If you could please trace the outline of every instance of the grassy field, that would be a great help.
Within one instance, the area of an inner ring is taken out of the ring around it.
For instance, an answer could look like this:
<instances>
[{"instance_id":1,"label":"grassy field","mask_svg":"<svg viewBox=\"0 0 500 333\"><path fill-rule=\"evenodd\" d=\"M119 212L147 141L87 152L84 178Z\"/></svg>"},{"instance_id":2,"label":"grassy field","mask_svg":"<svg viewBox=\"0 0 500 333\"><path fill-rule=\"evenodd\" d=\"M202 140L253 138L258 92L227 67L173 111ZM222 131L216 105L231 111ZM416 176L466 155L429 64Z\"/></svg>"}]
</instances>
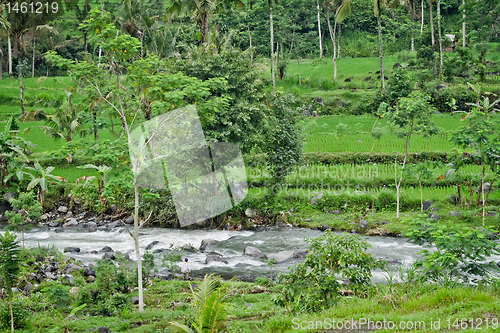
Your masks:
<instances>
[{"instance_id":1,"label":"grassy field","mask_svg":"<svg viewBox=\"0 0 500 333\"><path fill-rule=\"evenodd\" d=\"M483 319L482 332L496 332L499 325L492 325L491 319L500 317L500 303L498 293L498 286L490 289L455 288L451 289L444 286L417 283L401 284L396 282L386 285L381 285L369 292L368 297L352 295L339 298L336 306L327 308L317 313L308 313L290 314L284 308L276 306L271 299L279 293L279 285L268 285L263 278L260 283L250 283L231 281L227 283L229 297L227 300L228 310L224 318L225 332L323 332L329 326L320 326L333 320L344 323L351 320L360 325L364 319L374 321L393 321L398 326L400 322L419 322L412 331L421 332L438 332L444 329L448 332L448 318L451 330L456 319ZM146 289L144 314L137 311L122 310L112 317L105 317L96 315L88 316L85 309L81 310L73 320L68 320L69 332L87 332L100 326L105 326L114 332L127 332L142 333L151 332L162 333L173 332L169 322L174 320L187 325L192 313L190 306L192 299L188 281L157 281ZM63 327L62 319L52 307L48 306L43 310L47 303L42 292L29 295L28 305L35 309L30 317L31 327L15 330L20 333L35 332L46 332L56 325ZM408 332L406 325L391 330L387 329L376 330L380 332ZM430 320L441 320L441 329L431 329ZM489 318L489 327L486 329L486 318ZM460 332L473 332L469 325L469 329ZM397 273L393 278L398 281Z\"/></svg>"}]
</instances>

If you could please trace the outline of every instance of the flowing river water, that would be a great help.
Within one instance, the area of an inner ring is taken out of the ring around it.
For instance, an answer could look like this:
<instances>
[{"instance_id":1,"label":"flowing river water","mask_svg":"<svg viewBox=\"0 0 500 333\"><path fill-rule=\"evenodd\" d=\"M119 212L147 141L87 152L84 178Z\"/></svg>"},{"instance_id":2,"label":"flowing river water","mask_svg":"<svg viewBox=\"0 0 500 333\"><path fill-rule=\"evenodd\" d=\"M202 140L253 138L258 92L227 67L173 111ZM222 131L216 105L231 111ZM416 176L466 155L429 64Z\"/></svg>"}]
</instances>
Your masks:
<instances>
[{"instance_id":1,"label":"flowing river water","mask_svg":"<svg viewBox=\"0 0 500 333\"><path fill-rule=\"evenodd\" d=\"M256 247L264 253L269 254L287 250L296 250L306 248L305 237L313 238L321 235L321 231L303 228L281 228L273 227L263 231L194 230L155 228L144 228L140 230L140 243L141 253L145 253L147 246L154 241L160 242L153 247L151 251L170 248L170 244L179 247L190 244L198 249L203 239L213 239L221 242L209 248L209 250L221 254L228 263L216 262L204 263L208 254L199 251L193 252L184 251L181 256L188 258L191 271L194 276L201 276L209 272L214 272L225 278L236 276L257 277L270 275L271 268L264 261L243 254L244 249L249 246ZM80 253L66 253L66 254L85 263L92 262L102 257L102 252L94 252L101 250L105 246L110 246L113 250L129 254L131 259L135 259L134 244L132 238L122 226L109 231L103 229L90 233L84 230L75 228L68 228L61 232L56 233L54 229L34 229L29 232L25 233L25 247L31 247L44 246L55 247L62 251L67 247L80 247ZM406 238L401 238L378 236L361 236L372 245L368 250L376 259L383 259L391 263L400 263L407 267L420 256L417 252L421 251L422 247L407 242ZM299 259L291 259L273 266L273 274L286 270L291 265L297 263ZM372 281L376 283L386 283L386 273L382 271L374 271ZM157 267L161 264L160 260L161 254L156 254ZM492 257L491 260L499 261L500 257ZM392 265L393 269L397 269L397 265Z\"/></svg>"}]
</instances>

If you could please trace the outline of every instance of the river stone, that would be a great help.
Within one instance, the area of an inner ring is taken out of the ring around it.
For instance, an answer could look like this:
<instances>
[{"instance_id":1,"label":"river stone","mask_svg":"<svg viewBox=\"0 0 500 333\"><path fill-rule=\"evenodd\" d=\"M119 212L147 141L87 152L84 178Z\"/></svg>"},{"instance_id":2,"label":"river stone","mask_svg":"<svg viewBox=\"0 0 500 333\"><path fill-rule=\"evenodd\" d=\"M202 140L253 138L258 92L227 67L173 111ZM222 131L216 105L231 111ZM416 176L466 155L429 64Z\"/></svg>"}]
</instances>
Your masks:
<instances>
[{"instance_id":1,"label":"river stone","mask_svg":"<svg viewBox=\"0 0 500 333\"><path fill-rule=\"evenodd\" d=\"M57 211L61 213L66 213L68 212L68 208L65 206L60 206Z\"/></svg>"},{"instance_id":2,"label":"river stone","mask_svg":"<svg viewBox=\"0 0 500 333\"><path fill-rule=\"evenodd\" d=\"M160 248L161 249L156 249L152 252L155 254L159 254L163 253L167 254L171 252L171 250L170 249Z\"/></svg>"},{"instance_id":3,"label":"river stone","mask_svg":"<svg viewBox=\"0 0 500 333\"><path fill-rule=\"evenodd\" d=\"M117 251L116 250L115 255L116 258L121 257L125 259L130 260L130 255L127 253L123 253L119 251Z\"/></svg>"},{"instance_id":4,"label":"river stone","mask_svg":"<svg viewBox=\"0 0 500 333\"><path fill-rule=\"evenodd\" d=\"M364 229L368 227L368 221L363 219L362 218L359 222L360 227Z\"/></svg>"},{"instance_id":5,"label":"river stone","mask_svg":"<svg viewBox=\"0 0 500 333\"><path fill-rule=\"evenodd\" d=\"M46 272L45 274L46 278L54 280L55 278L56 280L56 276L52 273L50 272Z\"/></svg>"},{"instance_id":6,"label":"river stone","mask_svg":"<svg viewBox=\"0 0 500 333\"><path fill-rule=\"evenodd\" d=\"M10 202L10 198L11 199L16 197L16 194L14 192L10 191L4 195L4 199L6 202Z\"/></svg>"},{"instance_id":7,"label":"river stone","mask_svg":"<svg viewBox=\"0 0 500 333\"><path fill-rule=\"evenodd\" d=\"M436 214L432 213L429 213L428 218L432 218L434 221L438 221L440 218L440 216Z\"/></svg>"},{"instance_id":8,"label":"river stone","mask_svg":"<svg viewBox=\"0 0 500 333\"><path fill-rule=\"evenodd\" d=\"M450 211L450 215L454 217L456 217L460 216L460 212L458 211Z\"/></svg>"},{"instance_id":9,"label":"river stone","mask_svg":"<svg viewBox=\"0 0 500 333\"><path fill-rule=\"evenodd\" d=\"M251 267L254 265L243 263L239 263L235 265L234 268L244 268Z\"/></svg>"},{"instance_id":10,"label":"river stone","mask_svg":"<svg viewBox=\"0 0 500 333\"><path fill-rule=\"evenodd\" d=\"M108 223L107 230L107 231L111 231L112 230L118 226L121 225L121 221L120 220L118 221L113 222L109 224Z\"/></svg>"},{"instance_id":11,"label":"river stone","mask_svg":"<svg viewBox=\"0 0 500 333\"><path fill-rule=\"evenodd\" d=\"M66 274L70 274L74 271L79 271L82 267L75 264L67 264L62 270L62 272Z\"/></svg>"},{"instance_id":12,"label":"river stone","mask_svg":"<svg viewBox=\"0 0 500 333\"><path fill-rule=\"evenodd\" d=\"M328 230L332 230L333 228L331 226L327 225L322 225L318 227L317 228L317 229L324 232L324 231Z\"/></svg>"},{"instance_id":13,"label":"river stone","mask_svg":"<svg viewBox=\"0 0 500 333\"><path fill-rule=\"evenodd\" d=\"M85 276L86 277L91 276L95 277L96 274L94 270L93 271L93 266L90 265L86 267L85 268L83 272L83 276Z\"/></svg>"},{"instance_id":14,"label":"river stone","mask_svg":"<svg viewBox=\"0 0 500 333\"><path fill-rule=\"evenodd\" d=\"M215 245L221 242L213 239L205 239L201 241L201 244L199 249L202 253L203 252L207 249L206 248L212 245Z\"/></svg>"},{"instance_id":15,"label":"river stone","mask_svg":"<svg viewBox=\"0 0 500 333\"><path fill-rule=\"evenodd\" d=\"M500 268L500 260L497 264L497 266L499 266Z\"/></svg>"},{"instance_id":16,"label":"river stone","mask_svg":"<svg viewBox=\"0 0 500 333\"><path fill-rule=\"evenodd\" d=\"M245 215L248 217L252 217L256 215L256 213L255 209L254 209L250 207L248 207L245 211Z\"/></svg>"},{"instance_id":17,"label":"river stone","mask_svg":"<svg viewBox=\"0 0 500 333\"><path fill-rule=\"evenodd\" d=\"M134 304L138 304L139 302L139 298L137 297L131 297L130 300L131 303Z\"/></svg>"},{"instance_id":18,"label":"river stone","mask_svg":"<svg viewBox=\"0 0 500 333\"><path fill-rule=\"evenodd\" d=\"M80 248L76 247L66 247L66 249L65 247L63 251L64 253L68 252L71 253L75 253L76 251L76 253L80 252Z\"/></svg>"},{"instance_id":19,"label":"river stone","mask_svg":"<svg viewBox=\"0 0 500 333\"><path fill-rule=\"evenodd\" d=\"M131 216L129 217L125 220L126 225L127 224L134 224L134 216Z\"/></svg>"},{"instance_id":20,"label":"river stone","mask_svg":"<svg viewBox=\"0 0 500 333\"><path fill-rule=\"evenodd\" d=\"M80 291L81 290L77 287L73 287L69 290L69 294L73 295L77 295Z\"/></svg>"},{"instance_id":21,"label":"river stone","mask_svg":"<svg viewBox=\"0 0 500 333\"><path fill-rule=\"evenodd\" d=\"M95 281L95 277L91 275L92 276L88 276L88 278L86 280L87 283L91 283Z\"/></svg>"},{"instance_id":22,"label":"river stone","mask_svg":"<svg viewBox=\"0 0 500 333\"><path fill-rule=\"evenodd\" d=\"M298 258L303 259L307 254L307 249L300 249L293 251L293 256L294 258Z\"/></svg>"},{"instance_id":23,"label":"river stone","mask_svg":"<svg viewBox=\"0 0 500 333\"><path fill-rule=\"evenodd\" d=\"M260 259L265 258L263 259L267 259L267 256L262 252L258 249L254 247L250 246L246 247L243 254L249 256L255 257Z\"/></svg>"},{"instance_id":24,"label":"river stone","mask_svg":"<svg viewBox=\"0 0 500 333\"><path fill-rule=\"evenodd\" d=\"M100 327L99 327L97 331L97 333L109 333L111 332L110 329L104 326Z\"/></svg>"},{"instance_id":25,"label":"river stone","mask_svg":"<svg viewBox=\"0 0 500 333\"><path fill-rule=\"evenodd\" d=\"M69 218L63 226L63 228L72 227L74 227L78 225L78 222L76 218Z\"/></svg>"},{"instance_id":26,"label":"river stone","mask_svg":"<svg viewBox=\"0 0 500 333\"><path fill-rule=\"evenodd\" d=\"M152 249L153 249L154 246L161 243L162 244L164 244L159 241L154 241L152 242L146 246L145 250L148 251Z\"/></svg>"},{"instance_id":27,"label":"river stone","mask_svg":"<svg viewBox=\"0 0 500 333\"><path fill-rule=\"evenodd\" d=\"M451 203L455 205L458 203L458 197L453 194L451 194L449 195L450 203Z\"/></svg>"},{"instance_id":28,"label":"river stone","mask_svg":"<svg viewBox=\"0 0 500 333\"><path fill-rule=\"evenodd\" d=\"M310 200L310 204L313 205L315 205L316 201L321 198L322 198L323 194L321 193L315 196Z\"/></svg>"},{"instance_id":29,"label":"river stone","mask_svg":"<svg viewBox=\"0 0 500 333\"><path fill-rule=\"evenodd\" d=\"M248 303L244 303L244 306L248 307L252 307L252 304Z\"/></svg>"},{"instance_id":30,"label":"river stone","mask_svg":"<svg viewBox=\"0 0 500 333\"><path fill-rule=\"evenodd\" d=\"M112 252L106 252L102 257L102 259L106 259L115 260L116 258L114 253Z\"/></svg>"},{"instance_id":31,"label":"river stone","mask_svg":"<svg viewBox=\"0 0 500 333\"><path fill-rule=\"evenodd\" d=\"M31 290L32 288L33 290L33 284L31 282L27 282L23 289L27 292Z\"/></svg>"},{"instance_id":32,"label":"river stone","mask_svg":"<svg viewBox=\"0 0 500 333\"><path fill-rule=\"evenodd\" d=\"M72 211L68 211L67 213L63 218L63 220L66 220L73 217L73 215Z\"/></svg>"},{"instance_id":33,"label":"river stone","mask_svg":"<svg viewBox=\"0 0 500 333\"><path fill-rule=\"evenodd\" d=\"M59 223L57 222L52 222L48 224L49 227L53 227L54 228L59 226Z\"/></svg>"},{"instance_id":34,"label":"river stone","mask_svg":"<svg viewBox=\"0 0 500 333\"><path fill-rule=\"evenodd\" d=\"M96 232L97 230L97 224L94 222L89 222L87 225L89 232Z\"/></svg>"},{"instance_id":35,"label":"river stone","mask_svg":"<svg viewBox=\"0 0 500 333\"><path fill-rule=\"evenodd\" d=\"M181 250L188 252L193 253L197 252L197 249L193 247L193 246L189 244L186 244L181 247Z\"/></svg>"},{"instance_id":36,"label":"river stone","mask_svg":"<svg viewBox=\"0 0 500 333\"><path fill-rule=\"evenodd\" d=\"M423 204L423 210L428 210L433 203L432 201L428 200L429 201L424 201Z\"/></svg>"},{"instance_id":37,"label":"river stone","mask_svg":"<svg viewBox=\"0 0 500 333\"><path fill-rule=\"evenodd\" d=\"M211 254L206 256L205 262L207 265L212 262L221 262L225 264L228 264L228 262L220 255Z\"/></svg>"},{"instance_id":38,"label":"river stone","mask_svg":"<svg viewBox=\"0 0 500 333\"><path fill-rule=\"evenodd\" d=\"M110 207L111 211L114 213L118 212L117 211L117 206L116 204L112 204Z\"/></svg>"},{"instance_id":39,"label":"river stone","mask_svg":"<svg viewBox=\"0 0 500 333\"><path fill-rule=\"evenodd\" d=\"M268 254L268 258L270 259L274 259L276 263L281 263L291 259L294 258L294 251L280 251L282 252Z\"/></svg>"},{"instance_id":40,"label":"river stone","mask_svg":"<svg viewBox=\"0 0 500 333\"><path fill-rule=\"evenodd\" d=\"M329 214L333 214L337 215L342 213L341 212L340 210L327 210L326 213Z\"/></svg>"},{"instance_id":41,"label":"river stone","mask_svg":"<svg viewBox=\"0 0 500 333\"><path fill-rule=\"evenodd\" d=\"M26 278L28 281L32 281L36 279L36 275L33 273L28 273L27 275L26 273Z\"/></svg>"},{"instance_id":42,"label":"river stone","mask_svg":"<svg viewBox=\"0 0 500 333\"><path fill-rule=\"evenodd\" d=\"M99 251L102 252L114 252L114 251L111 247L107 246L105 246Z\"/></svg>"},{"instance_id":43,"label":"river stone","mask_svg":"<svg viewBox=\"0 0 500 333\"><path fill-rule=\"evenodd\" d=\"M45 221L46 220L47 220L49 216L47 216L49 215L45 213L41 215L41 219Z\"/></svg>"},{"instance_id":44,"label":"river stone","mask_svg":"<svg viewBox=\"0 0 500 333\"><path fill-rule=\"evenodd\" d=\"M68 284L69 285L73 285L74 283L74 277L71 275L64 275L63 278L64 282Z\"/></svg>"},{"instance_id":45,"label":"river stone","mask_svg":"<svg viewBox=\"0 0 500 333\"><path fill-rule=\"evenodd\" d=\"M164 281L171 280L172 278L172 274L169 270L165 268L151 275L153 279L154 278L159 278L159 279Z\"/></svg>"}]
</instances>

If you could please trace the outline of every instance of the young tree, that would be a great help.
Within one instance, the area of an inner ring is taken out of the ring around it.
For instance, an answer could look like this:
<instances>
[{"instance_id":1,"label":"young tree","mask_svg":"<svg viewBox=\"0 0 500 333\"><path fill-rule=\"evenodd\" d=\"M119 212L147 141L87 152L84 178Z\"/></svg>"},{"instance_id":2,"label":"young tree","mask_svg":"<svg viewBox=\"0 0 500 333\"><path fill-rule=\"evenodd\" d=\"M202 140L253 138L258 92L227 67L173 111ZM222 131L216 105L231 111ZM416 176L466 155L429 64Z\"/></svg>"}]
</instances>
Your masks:
<instances>
[{"instance_id":1,"label":"young tree","mask_svg":"<svg viewBox=\"0 0 500 333\"><path fill-rule=\"evenodd\" d=\"M24 250L24 235L25 227L27 220L40 220L42 211L42 205L37 201L34 193L30 191L31 192L21 192L18 199L12 198L9 201L12 206L19 209L19 213L15 213L12 211L7 211L6 215L9 219L9 223L16 228L20 226L22 234L22 246Z\"/></svg>"},{"instance_id":2,"label":"young tree","mask_svg":"<svg viewBox=\"0 0 500 333\"><path fill-rule=\"evenodd\" d=\"M28 185L27 189L28 191L38 186L38 191L37 198L42 206L45 204L44 197L45 192L48 192L48 184L49 180L61 181L63 178L50 174L55 168L51 166L44 168L40 165L38 161L35 160L34 167L25 167L25 169L35 172L35 174L28 172L21 173L27 175L32 179Z\"/></svg>"},{"instance_id":3,"label":"young tree","mask_svg":"<svg viewBox=\"0 0 500 333\"><path fill-rule=\"evenodd\" d=\"M334 76L334 81L338 80L337 79L337 63L336 58L337 60L336 39L336 31L337 23L341 23L347 16L351 14L351 0L345 0L339 5L334 1L326 1L325 3L326 18L329 30L330 35L333 45L333 54ZM335 22L333 30L332 28L330 18L330 14L333 10L335 14Z\"/></svg>"},{"instance_id":4,"label":"young tree","mask_svg":"<svg viewBox=\"0 0 500 333\"><path fill-rule=\"evenodd\" d=\"M90 13L89 19L85 21L82 27L88 34L91 41L95 44L99 44L107 61L77 61L66 59L52 51L47 53L46 59L61 67L68 68L73 79L78 82L89 95L97 94L105 104L120 116L129 147L133 147L132 133L135 127L139 125L144 121L143 104L144 100L151 100L151 115L156 116L189 104L198 102L197 106L201 113L200 117L203 123L209 121L209 115L227 107L228 98L224 94L226 80L217 78L204 81L186 76L181 73L171 74L166 70L166 63L151 54L143 59L140 55L140 41L136 38L116 31L116 27L111 22L109 13L93 9ZM141 254L139 246L139 228L143 223L139 224L139 184L134 176L134 232L130 234L134 241L138 274L139 304L139 312L144 310ZM132 170L134 175L139 175L138 163L132 163ZM213 91L218 91L222 96L212 97ZM154 138L155 133L151 133L150 140Z\"/></svg>"},{"instance_id":5,"label":"young tree","mask_svg":"<svg viewBox=\"0 0 500 333\"><path fill-rule=\"evenodd\" d=\"M422 180L428 180L433 178L434 174L434 170L439 166L439 162L428 161L424 161L426 162L419 163L411 166L405 170L408 177L412 177L418 180L420 190L421 204L421 212L423 212L423 199Z\"/></svg>"},{"instance_id":6,"label":"young tree","mask_svg":"<svg viewBox=\"0 0 500 333\"><path fill-rule=\"evenodd\" d=\"M405 137L405 153L402 165L402 171L399 176L398 181L397 156L395 160L395 178L397 201L397 217L399 220L400 202L400 188L403 178L403 174L408 156L411 137L415 133L419 133L425 136L436 134L438 130L436 126L432 121L432 116L435 110L429 103L427 96L419 92L413 92L407 97L400 98L399 106L387 113L389 121L396 126L399 130L396 134L399 138Z\"/></svg>"},{"instance_id":7,"label":"young tree","mask_svg":"<svg viewBox=\"0 0 500 333\"><path fill-rule=\"evenodd\" d=\"M500 154L500 143L499 134L500 122L497 118L490 115L490 111L499 111L495 106L500 103L500 99L490 102L489 97L479 98L477 103L468 103L472 108L472 112L465 115L462 119L469 119L468 126L461 127L454 133L451 139L454 143L464 148L468 148L472 147L474 150L473 157L479 161L481 169L481 181L479 190L481 194L483 215L482 220L484 227L485 211L485 187L484 178L486 166L490 165L491 169L496 173L497 169L498 157ZM478 88L479 96L481 97L480 88ZM490 185L487 190L489 192Z\"/></svg>"},{"instance_id":8,"label":"young tree","mask_svg":"<svg viewBox=\"0 0 500 333\"><path fill-rule=\"evenodd\" d=\"M7 293L8 297L11 320L11 332L14 333L14 317L12 307L12 297L13 295L12 288L15 284L20 270L19 265L20 261L19 256L20 249L16 235L10 233L7 230L3 236L0 233L0 274L2 278L2 283Z\"/></svg>"}]
</instances>

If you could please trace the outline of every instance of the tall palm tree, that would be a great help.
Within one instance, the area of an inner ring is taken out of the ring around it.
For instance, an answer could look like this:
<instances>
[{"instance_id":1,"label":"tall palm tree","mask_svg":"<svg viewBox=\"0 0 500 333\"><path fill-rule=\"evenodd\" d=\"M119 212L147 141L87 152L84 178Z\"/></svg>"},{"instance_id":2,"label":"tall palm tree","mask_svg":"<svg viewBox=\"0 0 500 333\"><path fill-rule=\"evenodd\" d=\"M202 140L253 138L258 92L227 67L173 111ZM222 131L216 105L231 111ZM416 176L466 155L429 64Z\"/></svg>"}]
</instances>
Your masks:
<instances>
[{"instance_id":1,"label":"tall palm tree","mask_svg":"<svg viewBox=\"0 0 500 333\"><path fill-rule=\"evenodd\" d=\"M383 0L374 0L374 12L375 16L377 19L378 29L379 45L379 49L380 71L380 75L382 86L382 90L386 89L385 88L385 82L383 64L383 45L381 29L381 5Z\"/></svg>"},{"instance_id":2,"label":"tall palm tree","mask_svg":"<svg viewBox=\"0 0 500 333\"><path fill-rule=\"evenodd\" d=\"M268 0L269 13L270 17L270 39L271 53L270 58L271 62L272 82L273 90L275 87L275 81L274 60L274 32L273 21L272 0ZM275 0L276 2L277 4L277 0Z\"/></svg>"},{"instance_id":3,"label":"tall palm tree","mask_svg":"<svg viewBox=\"0 0 500 333\"><path fill-rule=\"evenodd\" d=\"M321 58L323 53L322 42L321 28L320 17L320 7L319 0L317 0L317 14L318 26L319 40L320 58Z\"/></svg>"},{"instance_id":4,"label":"tall palm tree","mask_svg":"<svg viewBox=\"0 0 500 333\"><path fill-rule=\"evenodd\" d=\"M337 60L336 43L336 31L337 23L341 23L351 12L351 4L352 0L345 0L340 3L333 1L329 1L327 0L324 5L326 13L326 18L330 34L331 39L333 44L333 53L334 75L334 80L337 81L337 65L336 58ZM330 14L333 10L335 14L335 22L333 30L332 28L330 18Z\"/></svg>"}]
</instances>

